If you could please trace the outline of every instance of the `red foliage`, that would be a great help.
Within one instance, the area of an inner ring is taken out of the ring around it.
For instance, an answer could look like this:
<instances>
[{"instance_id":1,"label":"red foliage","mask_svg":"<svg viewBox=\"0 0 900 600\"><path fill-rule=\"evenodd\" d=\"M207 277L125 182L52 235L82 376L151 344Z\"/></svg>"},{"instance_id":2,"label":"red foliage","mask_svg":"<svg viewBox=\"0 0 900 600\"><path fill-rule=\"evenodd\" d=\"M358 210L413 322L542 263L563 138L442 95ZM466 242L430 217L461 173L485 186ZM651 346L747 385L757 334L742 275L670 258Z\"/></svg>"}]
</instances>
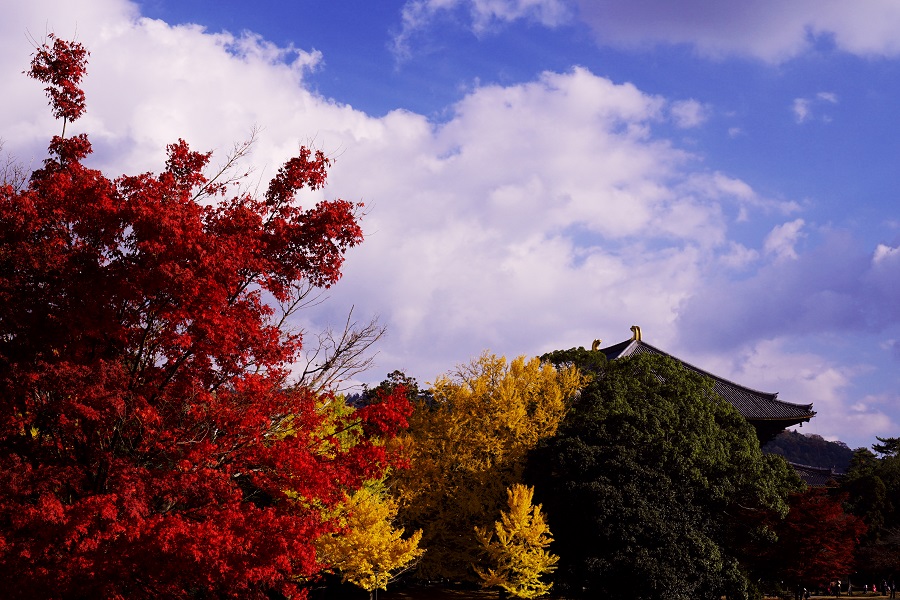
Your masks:
<instances>
[{"instance_id":1,"label":"red foliage","mask_svg":"<svg viewBox=\"0 0 900 600\"><path fill-rule=\"evenodd\" d=\"M367 429L387 437L404 424L409 407L401 392L382 402L379 408L348 415L364 427L324 427L320 400L307 390L287 385L288 368L300 349L301 339L278 328L269 298L289 302L302 279L324 287L337 281L345 251L363 240L354 205L339 199L302 210L293 198L299 188L323 186L328 159L304 148L278 172L263 200L247 196L227 198L225 186L211 184L202 173L211 155L191 151L183 140L170 146L165 171L111 179L81 163L91 150L86 136L52 139L49 157L22 191L0 186L0 482L0 586L6 598L239 597L303 596L302 581L320 571L311 541L333 527L326 509L368 478L379 477L397 458L365 436ZM55 38L53 48L38 50L31 74L55 87L48 88L55 114L72 120L83 112L83 95L76 85L84 70L84 48ZM357 431L357 444L338 443L326 431ZM215 195L216 202L197 202L199 192Z\"/></svg>"},{"instance_id":2,"label":"red foliage","mask_svg":"<svg viewBox=\"0 0 900 600\"><path fill-rule=\"evenodd\" d=\"M842 504L843 497L832 496L828 490L811 488L803 492L792 495L790 513L775 528L779 540L769 551L768 560L772 574L776 575L786 582L802 585L824 584L853 572L854 553L861 537L867 529L862 520L844 511Z\"/></svg>"},{"instance_id":3,"label":"red foliage","mask_svg":"<svg viewBox=\"0 0 900 600\"><path fill-rule=\"evenodd\" d=\"M50 99L50 104L53 110L54 117L71 121L80 117L85 109L85 95L78 85L86 72L87 57L89 54L81 44L60 39L50 33L49 38L52 42L52 46L45 43L36 50L28 75L49 85L44 89Z\"/></svg>"}]
</instances>

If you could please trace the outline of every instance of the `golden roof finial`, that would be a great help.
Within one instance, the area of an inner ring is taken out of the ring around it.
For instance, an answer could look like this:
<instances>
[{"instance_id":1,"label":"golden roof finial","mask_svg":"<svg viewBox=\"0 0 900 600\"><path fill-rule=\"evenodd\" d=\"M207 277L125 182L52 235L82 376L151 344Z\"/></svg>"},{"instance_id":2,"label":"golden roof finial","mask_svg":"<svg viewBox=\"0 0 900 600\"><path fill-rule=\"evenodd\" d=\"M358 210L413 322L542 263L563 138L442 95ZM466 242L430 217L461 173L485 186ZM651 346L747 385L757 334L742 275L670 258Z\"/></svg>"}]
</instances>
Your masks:
<instances>
[{"instance_id":1,"label":"golden roof finial","mask_svg":"<svg viewBox=\"0 0 900 600\"><path fill-rule=\"evenodd\" d=\"M633 340L637 341L641 341L641 331L639 326L635 325L634 325L630 328L633 333Z\"/></svg>"},{"instance_id":2,"label":"golden roof finial","mask_svg":"<svg viewBox=\"0 0 900 600\"><path fill-rule=\"evenodd\" d=\"M602 339L595 339L592 344L591 349L592 351L596 351L599 350L600 344L602 343Z\"/></svg>"}]
</instances>

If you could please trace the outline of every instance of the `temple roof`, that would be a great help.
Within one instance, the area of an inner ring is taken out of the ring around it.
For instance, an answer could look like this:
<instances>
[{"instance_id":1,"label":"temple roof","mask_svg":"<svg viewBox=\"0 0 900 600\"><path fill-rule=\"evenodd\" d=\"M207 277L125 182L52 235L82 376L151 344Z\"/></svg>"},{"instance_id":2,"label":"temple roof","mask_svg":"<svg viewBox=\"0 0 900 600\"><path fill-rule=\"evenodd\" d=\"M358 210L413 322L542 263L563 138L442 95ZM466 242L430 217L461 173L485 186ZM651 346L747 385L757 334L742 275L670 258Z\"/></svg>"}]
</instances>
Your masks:
<instances>
[{"instance_id":1,"label":"temple roof","mask_svg":"<svg viewBox=\"0 0 900 600\"><path fill-rule=\"evenodd\" d=\"M833 468L827 468L817 467L789 462L789 464L803 481L810 487L825 487L839 482L845 475L837 471Z\"/></svg>"},{"instance_id":2,"label":"temple roof","mask_svg":"<svg viewBox=\"0 0 900 600\"><path fill-rule=\"evenodd\" d=\"M730 381L698 368L653 346L641 341L639 328L632 328L637 330L634 338L605 348L598 348L610 360L640 354L655 354L669 357L680 363L689 369L713 380L715 392L730 403L749 421L759 426L761 421L770 421L779 430L788 426L810 420L816 413L812 409L812 404L801 405L777 400L777 393L768 393L755 390Z\"/></svg>"}]
</instances>

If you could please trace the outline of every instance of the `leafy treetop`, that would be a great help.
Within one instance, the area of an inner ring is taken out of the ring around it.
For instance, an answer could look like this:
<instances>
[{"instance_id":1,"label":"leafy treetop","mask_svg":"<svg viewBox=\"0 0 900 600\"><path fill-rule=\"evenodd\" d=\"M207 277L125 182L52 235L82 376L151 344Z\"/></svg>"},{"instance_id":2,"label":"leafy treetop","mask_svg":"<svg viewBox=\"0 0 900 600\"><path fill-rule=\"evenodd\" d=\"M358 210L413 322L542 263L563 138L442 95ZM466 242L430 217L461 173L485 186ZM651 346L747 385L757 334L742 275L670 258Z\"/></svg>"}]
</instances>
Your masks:
<instances>
[{"instance_id":1,"label":"leafy treetop","mask_svg":"<svg viewBox=\"0 0 900 600\"><path fill-rule=\"evenodd\" d=\"M50 33L48 37L52 45L45 42L37 49L32 61L31 69L25 73L31 77L47 84L45 91L49 99L53 115L66 121L74 121L82 115L86 108L85 95L79 84L86 72L88 52L80 43L63 40Z\"/></svg>"}]
</instances>

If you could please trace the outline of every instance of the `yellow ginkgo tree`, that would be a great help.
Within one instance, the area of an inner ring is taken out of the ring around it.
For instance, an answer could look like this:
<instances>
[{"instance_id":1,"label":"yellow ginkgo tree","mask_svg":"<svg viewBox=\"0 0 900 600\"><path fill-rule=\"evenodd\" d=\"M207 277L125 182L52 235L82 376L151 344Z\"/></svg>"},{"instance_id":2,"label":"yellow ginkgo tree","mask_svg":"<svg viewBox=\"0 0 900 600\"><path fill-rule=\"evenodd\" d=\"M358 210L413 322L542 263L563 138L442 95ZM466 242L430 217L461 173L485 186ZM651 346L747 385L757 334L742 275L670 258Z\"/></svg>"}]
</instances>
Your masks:
<instances>
[{"instance_id":1,"label":"yellow ginkgo tree","mask_svg":"<svg viewBox=\"0 0 900 600\"><path fill-rule=\"evenodd\" d=\"M394 527L397 510L397 503L387 495L371 487L364 487L348 497L341 508L342 531L320 537L316 543L319 561L341 575L343 581L351 583L371 593L375 589L385 590L391 579L407 568L425 551L417 547L423 533L418 530L407 538L403 538L404 529Z\"/></svg>"},{"instance_id":2,"label":"yellow ginkgo tree","mask_svg":"<svg viewBox=\"0 0 900 600\"><path fill-rule=\"evenodd\" d=\"M507 492L509 510L503 512L493 528L475 528L476 535L485 552L488 568L482 569L476 566L475 570L483 582L483 587L501 587L515 597L528 599L543 596L548 592L552 584L541 581L541 576L554 570L559 558L546 550L553 540L541 510L541 505L533 505L533 488L516 483Z\"/></svg>"},{"instance_id":3,"label":"yellow ginkgo tree","mask_svg":"<svg viewBox=\"0 0 900 600\"><path fill-rule=\"evenodd\" d=\"M481 550L472 527L489 527L503 508L507 488L522 481L527 453L541 441L553 435L584 380L574 367L557 369L534 358L519 357L510 361L501 356L485 353L432 383L431 395L418 401L407 432L397 437L408 453L411 468L392 472L389 479L400 503L400 517L405 526L423 529L423 544L427 549L416 571L417 578L459 581L479 581L472 568Z\"/></svg>"}]
</instances>

